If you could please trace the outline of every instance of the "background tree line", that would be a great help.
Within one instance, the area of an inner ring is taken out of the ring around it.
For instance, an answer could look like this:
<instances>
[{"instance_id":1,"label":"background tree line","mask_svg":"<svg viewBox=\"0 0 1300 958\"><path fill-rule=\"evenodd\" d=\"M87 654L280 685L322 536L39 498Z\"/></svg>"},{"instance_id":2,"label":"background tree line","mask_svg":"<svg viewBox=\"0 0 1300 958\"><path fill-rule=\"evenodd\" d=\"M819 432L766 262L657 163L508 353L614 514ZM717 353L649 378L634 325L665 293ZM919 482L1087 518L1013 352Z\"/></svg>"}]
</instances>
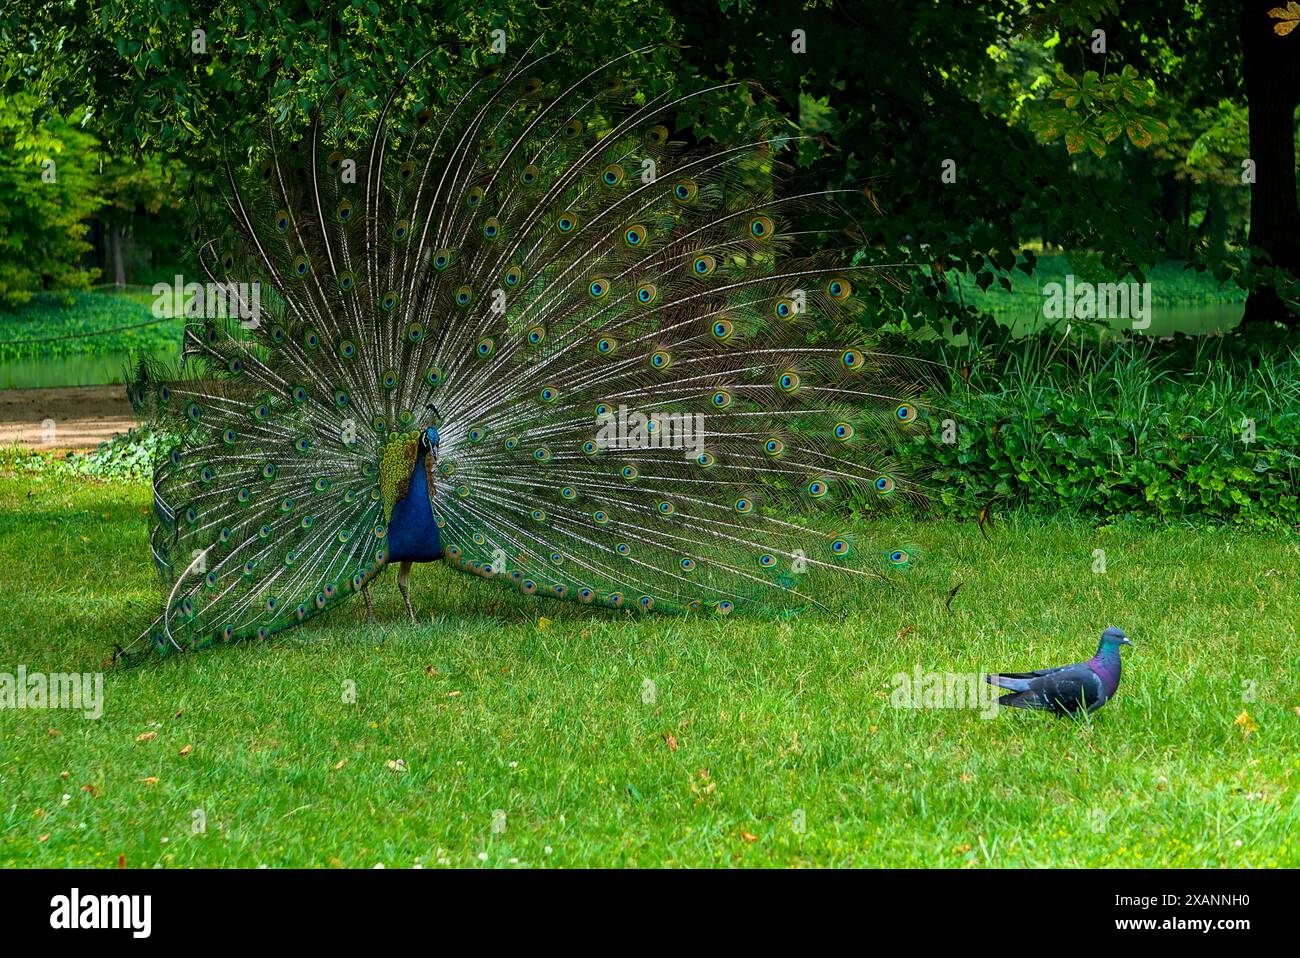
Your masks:
<instances>
[{"instance_id":1,"label":"background tree line","mask_svg":"<svg viewBox=\"0 0 1300 958\"><path fill-rule=\"evenodd\" d=\"M883 291L888 305L919 321L961 328L976 312L963 302L958 280L966 275L982 288L1008 284L1013 269L1033 274L1037 249L1094 250L1112 273L1139 279L1156 261L1172 257L1249 289L1247 320L1296 322L1300 245L1296 192L1296 112L1300 89L1300 5L1273 0L1059 0L893 3L840 0L652 0L484 2L341 0L13 0L0 14L0 136L0 304L19 302L26 292L106 282L147 282L183 261L183 198L192 177L200 187L224 155L240 156L258 125L303 123L316 99L339 77L365 96L380 97L403 68L426 53L438 76L492 63L492 31L503 30L511 60L532 42L581 66L648 44L651 88L701 78L743 81L737 94L682 113L680 137L725 137L740 110L762 110L778 130L804 134L791 175L793 188L850 187L861 195L863 257L921 265L908 289ZM50 159L58 175L41 179Z\"/></svg>"}]
</instances>

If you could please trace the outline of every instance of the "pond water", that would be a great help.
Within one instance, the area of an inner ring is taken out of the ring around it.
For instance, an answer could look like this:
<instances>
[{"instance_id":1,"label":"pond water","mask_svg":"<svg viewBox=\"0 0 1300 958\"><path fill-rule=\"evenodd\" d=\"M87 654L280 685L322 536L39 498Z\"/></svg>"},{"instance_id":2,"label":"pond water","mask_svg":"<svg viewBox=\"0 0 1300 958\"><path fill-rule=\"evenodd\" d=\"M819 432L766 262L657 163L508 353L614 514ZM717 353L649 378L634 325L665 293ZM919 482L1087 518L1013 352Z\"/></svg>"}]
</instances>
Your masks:
<instances>
[{"instance_id":1,"label":"pond water","mask_svg":"<svg viewBox=\"0 0 1300 958\"><path fill-rule=\"evenodd\" d=\"M0 361L0 389L96 385L123 382L129 361L127 353L113 353L104 355ZM1178 332L1196 335L1229 330L1239 323L1244 308L1242 303L1151 308L1150 327L1141 331L1144 335L1163 336ZM1007 312L1002 318L1018 332L1025 332L1045 322L1041 316L1029 310ZM1110 325L1118 332L1131 331L1130 322L1117 320ZM176 353L161 353L154 358L174 362Z\"/></svg>"},{"instance_id":2,"label":"pond water","mask_svg":"<svg viewBox=\"0 0 1300 958\"><path fill-rule=\"evenodd\" d=\"M11 360L0 362L0 389L12 389L94 385L123 383L131 361L128 353L110 353L97 355ZM175 361L177 353L168 351L153 357L165 361Z\"/></svg>"}]
</instances>

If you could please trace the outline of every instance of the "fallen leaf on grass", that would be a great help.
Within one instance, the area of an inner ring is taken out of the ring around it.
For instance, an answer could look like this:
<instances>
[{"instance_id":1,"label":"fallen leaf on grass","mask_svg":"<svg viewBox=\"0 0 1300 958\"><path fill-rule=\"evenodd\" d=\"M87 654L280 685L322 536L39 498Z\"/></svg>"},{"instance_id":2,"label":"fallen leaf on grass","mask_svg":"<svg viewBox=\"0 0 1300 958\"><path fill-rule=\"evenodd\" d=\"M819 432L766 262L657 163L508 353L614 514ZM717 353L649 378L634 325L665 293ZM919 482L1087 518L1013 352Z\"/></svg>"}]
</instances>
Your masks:
<instances>
[{"instance_id":1,"label":"fallen leaf on grass","mask_svg":"<svg viewBox=\"0 0 1300 958\"><path fill-rule=\"evenodd\" d=\"M332 766L331 771L337 771L342 769L347 763L347 759L341 759L336 763Z\"/></svg>"},{"instance_id":2,"label":"fallen leaf on grass","mask_svg":"<svg viewBox=\"0 0 1300 958\"><path fill-rule=\"evenodd\" d=\"M1260 727L1256 721L1249 715L1248 711L1244 710L1236 717L1233 724L1241 728L1243 736L1243 738L1247 738L1253 733L1258 731Z\"/></svg>"},{"instance_id":3,"label":"fallen leaf on grass","mask_svg":"<svg viewBox=\"0 0 1300 958\"><path fill-rule=\"evenodd\" d=\"M37 839L38 843L45 843L49 838L51 836L48 833L40 835Z\"/></svg>"},{"instance_id":4,"label":"fallen leaf on grass","mask_svg":"<svg viewBox=\"0 0 1300 958\"><path fill-rule=\"evenodd\" d=\"M391 771L396 772L407 772L407 763L402 759L397 759L395 760L388 760L386 763L387 768Z\"/></svg>"},{"instance_id":5,"label":"fallen leaf on grass","mask_svg":"<svg viewBox=\"0 0 1300 958\"><path fill-rule=\"evenodd\" d=\"M157 731L149 731L137 736L136 741L138 743L149 742L157 736Z\"/></svg>"},{"instance_id":6,"label":"fallen leaf on grass","mask_svg":"<svg viewBox=\"0 0 1300 958\"><path fill-rule=\"evenodd\" d=\"M86 792L93 798L99 797L97 789L94 785L81 785L81 790Z\"/></svg>"},{"instance_id":7,"label":"fallen leaf on grass","mask_svg":"<svg viewBox=\"0 0 1300 958\"><path fill-rule=\"evenodd\" d=\"M757 836L747 832L741 830L740 834L741 838L746 842L751 843L757 841Z\"/></svg>"},{"instance_id":8,"label":"fallen leaf on grass","mask_svg":"<svg viewBox=\"0 0 1300 958\"><path fill-rule=\"evenodd\" d=\"M451 691L447 693L447 697L455 698L461 695L460 691Z\"/></svg>"},{"instance_id":9,"label":"fallen leaf on grass","mask_svg":"<svg viewBox=\"0 0 1300 958\"><path fill-rule=\"evenodd\" d=\"M155 776L149 776L151 777L146 777L140 780L140 782L146 784L151 785L159 783L159 778Z\"/></svg>"},{"instance_id":10,"label":"fallen leaf on grass","mask_svg":"<svg viewBox=\"0 0 1300 958\"><path fill-rule=\"evenodd\" d=\"M671 751L676 751L678 747L677 739L670 733L664 733L663 737L668 746Z\"/></svg>"},{"instance_id":11,"label":"fallen leaf on grass","mask_svg":"<svg viewBox=\"0 0 1300 958\"><path fill-rule=\"evenodd\" d=\"M192 752L193 748L192 744L186 744L179 752L180 757L186 757Z\"/></svg>"}]
</instances>

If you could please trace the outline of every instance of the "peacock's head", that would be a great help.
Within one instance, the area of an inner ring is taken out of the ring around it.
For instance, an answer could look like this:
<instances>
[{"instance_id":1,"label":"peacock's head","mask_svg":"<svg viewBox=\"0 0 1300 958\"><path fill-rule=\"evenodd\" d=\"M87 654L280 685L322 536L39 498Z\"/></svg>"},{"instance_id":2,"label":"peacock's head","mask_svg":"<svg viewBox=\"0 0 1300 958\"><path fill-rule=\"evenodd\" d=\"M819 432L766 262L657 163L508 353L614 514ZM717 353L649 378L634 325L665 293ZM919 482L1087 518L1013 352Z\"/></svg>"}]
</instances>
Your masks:
<instances>
[{"instance_id":1,"label":"peacock's head","mask_svg":"<svg viewBox=\"0 0 1300 958\"><path fill-rule=\"evenodd\" d=\"M441 415L433 404L426 405L426 411L430 413L430 425L423 430L420 439L421 446L432 453L434 459L436 462L440 441L440 436L436 424L442 421Z\"/></svg>"}]
</instances>

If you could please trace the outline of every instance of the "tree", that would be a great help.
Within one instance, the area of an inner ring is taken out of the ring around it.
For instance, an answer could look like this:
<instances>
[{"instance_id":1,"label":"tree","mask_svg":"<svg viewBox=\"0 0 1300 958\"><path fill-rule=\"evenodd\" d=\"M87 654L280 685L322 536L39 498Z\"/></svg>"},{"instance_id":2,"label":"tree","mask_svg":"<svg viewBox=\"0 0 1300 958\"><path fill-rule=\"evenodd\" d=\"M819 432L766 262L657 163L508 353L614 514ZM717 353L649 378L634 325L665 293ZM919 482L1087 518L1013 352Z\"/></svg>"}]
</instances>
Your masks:
<instances>
[{"instance_id":1,"label":"tree","mask_svg":"<svg viewBox=\"0 0 1300 958\"><path fill-rule=\"evenodd\" d=\"M86 288L95 276L77 264L89 247L84 220L101 204L95 188L91 156L95 143L94 138L78 126L57 118L33 127L30 117L37 105L31 95L0 96L0 218L0 306L19 306L41 290Z\"/></svg>"},{"instance_id":2,"label":"tree","mask_svg":"<svg viewBox=\"0 0 1300 958\"><path fill-rule=\"evenodd\" d=\"M1290 35L1300 17L1300 5L1293 2L1286 8L1279 7L1280 0L1242 0L1240 15L1242 66L1249 108L1250 159L1255 169L1251 192L1250 244L1255 252L1255 261L1271 274L1270 266L1285 272L1271 283L1261 283L1250 293L1243 322L1253 323L1283 320L1293 327L1300 323L1295 299L1289 308L1278 294L1278 285L1285 282L1294 287L1300 274L1300 208L1297 203L1295 112L1300 102L1300 33Z\"/></svg>"}]
</instances>

